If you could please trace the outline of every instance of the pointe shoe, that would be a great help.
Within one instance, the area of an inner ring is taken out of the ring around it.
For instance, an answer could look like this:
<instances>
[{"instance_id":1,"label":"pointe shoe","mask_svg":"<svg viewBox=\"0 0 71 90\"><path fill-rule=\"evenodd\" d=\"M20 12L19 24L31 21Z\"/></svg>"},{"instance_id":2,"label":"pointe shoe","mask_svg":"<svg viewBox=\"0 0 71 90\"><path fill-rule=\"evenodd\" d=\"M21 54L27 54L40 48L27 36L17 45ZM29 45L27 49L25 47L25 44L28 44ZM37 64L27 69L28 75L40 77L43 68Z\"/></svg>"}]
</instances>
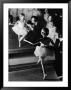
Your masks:
<instances>
[{"instance_id":1,"label":"pointe shoe","mask_svg":"<svg viewBox=\"0 0 71 90\"><path fill-rule=\"evenodd\" d=\"M19 47L21 47L20 44Z\"/></svg>"},{"instance_id":2,"label":"pointe shoe","mask_svg":"<svg viewBox=\"0 0 71 90\"><path fill-rule=\"evenodd\" d=\"M21 47L21 43L19 43L19 47Z\"/></svg>"},{"instance_id":3,"label":"pointe shoe","mask_svg":"<svg viewBox=\"0 0 71 90\"><path fill-rule=\"evenodd\" d=\"M44 74L43 79L44 80L46 78L47 74Z\"/></svg>"}]
</instances>

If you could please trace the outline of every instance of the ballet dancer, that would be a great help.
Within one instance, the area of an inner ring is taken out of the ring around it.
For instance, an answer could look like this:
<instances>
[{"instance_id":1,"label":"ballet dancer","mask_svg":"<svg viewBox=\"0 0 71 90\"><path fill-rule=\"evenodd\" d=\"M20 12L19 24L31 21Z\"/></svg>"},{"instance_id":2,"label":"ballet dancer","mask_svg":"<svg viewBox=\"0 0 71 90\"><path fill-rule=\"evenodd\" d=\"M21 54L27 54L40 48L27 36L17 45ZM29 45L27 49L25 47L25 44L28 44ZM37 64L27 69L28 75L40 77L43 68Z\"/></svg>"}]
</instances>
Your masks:
<instances>
[{"instance_id":1,"label":"ballet dancer","mask_svg":"<svg viewBox=\"0 0 71 90\"><path fill-rule=\"evenodd\" d=\"M39 58L37 63L41 62L42 69L43 73L43 78L44 80L47 75L45 71L44 65L43 64L45 57L49 55L50 49L48 48L50 43L50 42L54 45L53 41L49 38L46 36L49 34L49 30L47 28L43 28L41 31L41 34L43 38L38 41L40 42L36 43L36 44L40 43L39 47L37 44L35 51L34 52L35 56Z\"/></svg>"},{"instance_id":2,"label":"ballet dancer","mask_svg":"<svg viewBox=\"0 0 71 90\"><path fill-rule=\"evenodd\" d=\"M45 79L47 75L43 64L44 63L44 59L48 56L49 56L50 53L54 53L55 52L51 51L49 47L51 46L49 46L51 42L54 46L54 44L53 41L48 37L46 36L49 34L49 30L47 28L43 28L41 31L42 38L39 39L37 43L33 43L27 40L25 40L25 42L29 42L28 43L33 45L36 46L34 53L35 56L38 57L37 65L40 61L41 63L43 75L43 81Z\"/></svg>"},{"instance_id":3,"label":"ballet dancer","mask_svg":"<svg viewBox=\"0 0 71 90\"><path fill-rule=\"evenodd\" d=\"M15 24L13 28L12 26L12 30L18 35L19 47L21 47L21 41L25 39L26 36L30 30L34 30L33 29L30 25L26 23L25 16L22 12L19 16L20 21L19 19Z\"/></svg>"}]
</instances>

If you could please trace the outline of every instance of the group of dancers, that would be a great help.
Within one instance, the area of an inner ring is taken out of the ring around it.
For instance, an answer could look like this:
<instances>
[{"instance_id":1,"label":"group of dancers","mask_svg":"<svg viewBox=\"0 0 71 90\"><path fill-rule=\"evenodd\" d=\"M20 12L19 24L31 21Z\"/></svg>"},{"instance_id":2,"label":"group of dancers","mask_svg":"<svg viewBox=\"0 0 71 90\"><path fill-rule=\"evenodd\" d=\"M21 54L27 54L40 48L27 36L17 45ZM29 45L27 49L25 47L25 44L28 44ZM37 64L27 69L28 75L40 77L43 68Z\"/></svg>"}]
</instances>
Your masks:
<instances>
[{"instance_id":1,"label":"group of dancers","mask_svg":"<svg viewBox=\"0 0 71 90\"><path fill-rule=\"evenodd\" d=\"M58 58L55 59L57 59L61 56L56 56L58 52L58 55L61 55L59 54L60 52L59 50L61 49L56 49L60 46L61 40L62 42L61 38L58 37L58 33L54 33L56 32L56 27L55 27L51 24L53 24L51 21L51 16L50 16L46 13L44 16L44 21L42 25L41 20L39 23L37 16L32 16L30 21L26 21L25 18L25 14L21 13L19 16L19 20L16 22L12 28L13 31L18 35L19 47L21 47L21 42L22 40L31 44L35 46L36 46L34 53L35 56L39 58L38 59L37 63L41 62L42 69L43 73L43 79L45 79L47 75L45 70L44 66L43 62L44 64L44 60L48 55L49 57L49 53L52 53L53 56L55 52L56 55L54 56ZM55 66L54 66L57 71L55 72L57 72L59 68L58 66L60 65L56 66L57 63L56 62ZM31 41L29 41L29 34L30 36ZM54 49L49 48L51 47L54 47ZM28 41L26 37L26 35L28 37ZM33 43L33 39L34 41L37 43ZM53 32L51 35L51 31ZM39 40L34 39L36 38ZM57 61L58 62L61 62L59 61L61 60ZM59 42L56 41L59 40ZM51 29L52 27L52 31ZM53 34L55 35L52 35Z\"/></svg>"}]
</instances>

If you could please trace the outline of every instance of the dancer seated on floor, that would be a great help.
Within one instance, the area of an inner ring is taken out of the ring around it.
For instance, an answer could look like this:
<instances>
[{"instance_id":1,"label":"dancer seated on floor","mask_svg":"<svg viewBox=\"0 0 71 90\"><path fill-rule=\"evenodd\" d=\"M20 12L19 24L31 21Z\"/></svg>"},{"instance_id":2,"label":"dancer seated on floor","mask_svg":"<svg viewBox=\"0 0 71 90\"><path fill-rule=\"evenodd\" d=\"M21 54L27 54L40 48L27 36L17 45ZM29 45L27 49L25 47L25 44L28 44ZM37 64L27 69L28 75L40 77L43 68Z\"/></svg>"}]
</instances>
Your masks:
<instances>
[{"instance_id":1,"label":"dancer seated on floor","mask_svg":"<svg viewBox=\"0 0 71 90\"><path fill-rule=\"evenodd\" d=\"M32 25L27 24L25 18L25 16L22 12L19 16L20 21L19 19L15 24L13 28L12 26L13 31L18 35L19 47L21 46L21 42L26 36L30 30L32 30L34 29L30 26Z\"/></svg>"},{"instance_id":2,"label":"dancer seated on floor","mask_svg":"<svg viewBox=\"0 0 71 90\"><path fill-rule=\"evenodd\" d=\"M41 34L43 38L40 39L38 43L35 44L37 44L36 48L34 52L35 56L39 58L38 63L41 62L42 69L43 73L43 78L44 80L47 75L45 71L45 69L43 65L44 59L45 57L49 55L50 51L52 54L52 52L49 47L50 42L54 45L53 41L48 37L46 36L49 34L49 30L47 28L43 28L41 31ZM39 43L39 47L38 45Z\"/></svg>"}]
</instances>

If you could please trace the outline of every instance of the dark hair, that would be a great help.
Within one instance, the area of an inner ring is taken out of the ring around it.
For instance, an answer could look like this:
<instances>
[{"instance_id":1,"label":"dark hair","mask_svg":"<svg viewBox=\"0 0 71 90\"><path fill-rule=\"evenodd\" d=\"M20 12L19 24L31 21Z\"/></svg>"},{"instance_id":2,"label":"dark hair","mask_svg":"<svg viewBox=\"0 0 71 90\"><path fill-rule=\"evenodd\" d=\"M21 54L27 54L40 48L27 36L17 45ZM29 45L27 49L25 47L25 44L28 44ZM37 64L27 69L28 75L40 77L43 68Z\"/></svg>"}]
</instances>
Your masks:
<instances>
[{"instance_id":1,"label":"dark hair","mask_svg":"<svg viewBox=\"0 0 71 90\"><path fill-rule=\"evenodd\" d=\"M32 16L31 19L34 18L36 23L38 20L37 16Z\"/></svg>"},{"instance_id":2,"label":"dark hair","mask_svg":"<svg viewBox=\"0 0 71 90\"><path fill-rule=\"evenodd\" d=\"M25 16L25 14L23 13L20 14L23 16Z\"/></svg>"},{"instance_id":3,"label":"dark hair","mask_svg":"<svg viewBox=\"0 0 71 90\"><path fill-rule=\"evenodd\" d=\"M49 33L49 29L44 27L43 29L45 33L45 35L48 35Z\"/></svg>"}]
</instances>

